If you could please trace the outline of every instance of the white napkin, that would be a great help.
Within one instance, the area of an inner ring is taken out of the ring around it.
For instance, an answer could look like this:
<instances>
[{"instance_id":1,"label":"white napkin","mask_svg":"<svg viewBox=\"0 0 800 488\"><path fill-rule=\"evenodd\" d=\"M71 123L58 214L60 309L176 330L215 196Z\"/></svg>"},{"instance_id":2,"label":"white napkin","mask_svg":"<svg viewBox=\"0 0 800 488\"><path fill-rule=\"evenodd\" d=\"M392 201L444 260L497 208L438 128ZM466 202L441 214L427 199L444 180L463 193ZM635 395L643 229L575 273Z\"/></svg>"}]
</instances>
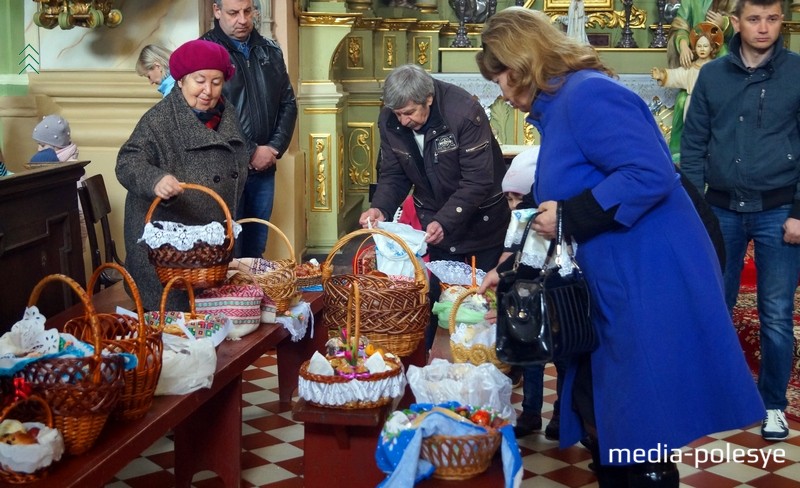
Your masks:
<instances>
[{"instance_id":1,"label":"white napkin","mask_svg":"<svg viewBox=\"0 0 800 488\"><path fill-rule=\"evenodd\" d=\"M371 355L365 362L365 365L371 374L380 373L385 372L390 370L390 367L386 363L383 358L381 354L376 352Z\"/></svg>"},{"instance_id":2,"label":"white napkin","mask_svg":"<svg viewBox=\"0 0 800 488\"><path fill-rule=\"evenodd\" d=\"M325 376L332 376L334 372L333 368L330 363L323 355L316 351L315 351L310 361L309 365L307 369L309 373Z\"/></svg>"}]
</instances>

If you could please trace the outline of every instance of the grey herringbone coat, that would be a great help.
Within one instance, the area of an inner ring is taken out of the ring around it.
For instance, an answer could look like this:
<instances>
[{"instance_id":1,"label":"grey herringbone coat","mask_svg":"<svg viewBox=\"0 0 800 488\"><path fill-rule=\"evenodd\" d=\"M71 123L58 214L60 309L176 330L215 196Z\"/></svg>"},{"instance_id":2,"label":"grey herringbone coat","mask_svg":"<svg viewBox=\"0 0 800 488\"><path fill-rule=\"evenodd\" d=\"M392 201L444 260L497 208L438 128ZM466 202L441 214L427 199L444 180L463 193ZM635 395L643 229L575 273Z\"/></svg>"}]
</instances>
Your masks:
<instances>
[{"instance_id":1,"label":"grey herringbone coat","mask_svg":"<svg viewBox=\"0 0 800 488\"><path fill-rule=\"evenodd\" d=\"M147 211L156 197L154 190L156 183L167 174L173 174L180 182L200 184L213 190L228 204L231 215L235 218L237 206L244 187L250 156L246 143L241 134L235 110L230 107L224 110L217 131L207 128L198 118L186 102L180 89L176 89L144 114L127 142L121 148L117 159L116 174L120 182L128 191L125 206L124 228L126 252L126 267L139 289L144 307L148 310L158 310L163 289L152 266L148 260L146 246L137 242L142 235ZM165 202L155 209L151 220L173 221L193 225L224 220L224 214L219 204L207 194L194 190L187 190L180 196ZM184 292L171 292L166 310L188 311L188 305Z\"/></svg>"}]
</instances>

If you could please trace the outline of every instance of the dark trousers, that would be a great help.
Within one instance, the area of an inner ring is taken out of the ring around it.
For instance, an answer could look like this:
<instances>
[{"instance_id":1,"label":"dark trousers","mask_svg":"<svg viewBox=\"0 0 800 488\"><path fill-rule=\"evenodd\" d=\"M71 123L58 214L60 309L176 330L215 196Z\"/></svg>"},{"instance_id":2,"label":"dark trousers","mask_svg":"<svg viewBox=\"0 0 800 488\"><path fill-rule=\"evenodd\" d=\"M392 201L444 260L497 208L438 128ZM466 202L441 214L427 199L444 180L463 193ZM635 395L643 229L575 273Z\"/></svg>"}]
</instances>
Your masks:
<instances>
[{"instance_id":1,"label":"dark trousers","mask_svg":"<svg viewBox=\"0 0 800 488\"><path fill-rule=\"evenodd\" d=\"M502 245L496 247L467 254L454 254L442 249L430 246L428 254L430 261L444 260L471 263L473 255L475 258L476 268L484 271L488 271L494 268L497 264L503 250ZM431 318L427 328L425 336L426 346L426 351L430 350L434 341L438 325L438 317L431 313ZM441 281L431 273L430 278L430 287L429 296L431 305L438 300L441 294Z\"/></svg>"}]
</instances>

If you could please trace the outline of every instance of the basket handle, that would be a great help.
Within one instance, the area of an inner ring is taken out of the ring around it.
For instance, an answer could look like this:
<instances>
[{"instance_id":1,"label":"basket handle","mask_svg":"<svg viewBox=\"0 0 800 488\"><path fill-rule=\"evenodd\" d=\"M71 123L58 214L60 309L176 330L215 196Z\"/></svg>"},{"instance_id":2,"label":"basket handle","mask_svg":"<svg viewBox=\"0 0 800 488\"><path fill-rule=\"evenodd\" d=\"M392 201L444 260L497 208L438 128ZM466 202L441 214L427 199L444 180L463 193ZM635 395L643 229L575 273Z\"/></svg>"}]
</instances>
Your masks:
<instances>
[{"instance_id":1,"label":"basket handle","mask_svg":"<svg viewBox=\"0 0 800 488\"><path fill-rule=\"evenodd\" d=\"M225 215L225 222L228 239L229 242L227 250L232 251L234 243L233 228L233 220L228 207L224 200L214 191L204 186L190 183L180 183L180 186L185 189L191 189L200 191L208 194L220 205ZM149 223L155 209L162 200L160 197L156 197L151 204L145 217L145 223ZM190 287L187 283L187 288Z\"/></svg>"},{"instance_id":2,"label":"basket handle","mask_svg":"<svg viewBox=\"0 0 800 488\"><path fill-rule=\"evenodd\" d=\"M87 294L90 299L93 297L95 285L100 278L104 269L114 269L122 275L123 279L129 288L135 305L138 318L137 337L139 351L137 357L144 357L146 353L146 340L147 332L145 328L144 312L138 288L132 277L126 269L113 261L99 265L90 278L87 287Z\"/></svg>"},{"instance_id":3,"label":"basket handle","mask_svg":"<svg viewBox=\"0 0 800 488\"><path fill-rule=\"evenodd\" d=\"M459 295L454 302L450 312L449 319L449 331L451 335L455 333L457 311L462 302L467 298L472 295L477 294L478 288L476 285L475 287L471 287L466 290Z\"/></svg>"},{"instance_id":4,"label":"basket handle","mask_svg":"<svg viewBox=\"0 0 800 488\"><path fill-rule=\"evenodd\" d=\"M414 267L415 282L422 287L421 292L423 301L427 295L429 289L429 285L425 275L425 272L416 257L414 253L404 241L399 236L381 229L374 228L372 229L358 229L344 236L333 246L321 268L322 278L323 282L331 277L333 273L333 266L332 261L336 254L341 250L344 245L352 239L359 236L369 236L377 234L391 239L398 243L409 256Z\"/></svg>"},{"instance_id":5,"label":"basket handle","mask_svg":"<svg viewBox=\"0 0 800 488\"><path fill-rule=\"evenodd\" d=\"M295 258L294 249L291 243L285 234L276 226L270 222L266 220L258 218L244 218L237 221L237 223L241 224L248 223L259 223L265 225L276 232L282 239L289 251L290 260L297 262Z\"/></svg>"},{"instance_id":6,"label":"basket handle","mask_svg":"<svg viewBox=\"0 0 800 488\"><path fill-rule=\"evenodd\" d=\"M194 321L197 317L195 306L195 298L194 291L189 281L185 278L181 276L173 276L165 285L162 293L162 297L159 310L159 328L162 332L165 326L165 317L167 297L169 292L178 281L182 281L186 286L186 290L189 296L190 312L190 319Z\"/></svg>"},{"instance_id":7,"label":"basket handle","mask_svg":"<svg viewBox=\"0 0 800 488\"><path fill-rule=\"evenodd\" d=\"M354 342L356 349L358 348L360 337L360 293L358 284L355 280L352 284L351 292L348 297L346 321L345 325L349 342ZM353 325L353 332L351 336L350 329L351 322ZM354 344L347 344L352 347Z\"/></svg>"},{"instance_id":8,"label":"basket handle","mask_svg":"<svg viewBox=\"0 0 800 488\"><path fill-rule=\"evenodd\" d=\"M45 422L41 422L51 428L53 427L53 418L52 411L48 403L44 399L37 395L30 395L7 406L0 414L0 422L10 418L10 413L22 404L26 402L34 402L39 403L42 408L42 410L45 414Z\"/></svg>"},{"instance_id":9,"label":"basket handle","mask_svg":"<svg viewBox=\"0 0 800 488\"><path fill-rule=\"evenodd\" d=\"M68 276L61 274L51 274L41 279L35 286L31 293L28 303L28 307L34 306L37 302L45 286L51 283L60 281L67 284L79 297L84 307L85 315L88 319L92 330L94 351L93 356L94 361L99 365L101 360L101 351L102 347L101 338L101 331L97 314L91 300L79 283ZM101 380L101 367L95 367L93 375L93 382L99 384Z\"/></svg>"}]
</instances>

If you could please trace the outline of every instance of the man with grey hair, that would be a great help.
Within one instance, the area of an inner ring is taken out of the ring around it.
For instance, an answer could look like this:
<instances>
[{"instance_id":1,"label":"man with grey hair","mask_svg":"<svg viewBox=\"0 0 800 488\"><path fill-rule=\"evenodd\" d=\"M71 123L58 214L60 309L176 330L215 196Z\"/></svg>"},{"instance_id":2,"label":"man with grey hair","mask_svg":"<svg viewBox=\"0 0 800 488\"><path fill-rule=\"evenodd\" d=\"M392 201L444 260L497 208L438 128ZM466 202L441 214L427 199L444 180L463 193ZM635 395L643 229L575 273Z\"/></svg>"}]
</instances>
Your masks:
<instances>
[{"instance_id":1,"label":"man with grey hair","mask_svg":"<svg viewBox=\"0 0 800 488\"><path fill-rule=\"evenodd\" d=\"M257 12L253 0L214 0L213 9L215 20L213 29L204 34L202 38L219 44L226 48L236 69L234 76L225 83L223 90L224 100L237 111L242 132L251 146L251 160L244 191L236 218L254 217L269 220L272 212L277 161L288 147L292 137L297 116L296 99L289 78L281 49L275 41L263 37L254 29ZM261 257L265 248L267 237L267 227L262 224L245 224L237 242L237 255L245 257Z\"/></svg>"},{"instance_id":2,"label":"man with grey hair","mask_svg":"<svg viewBox=\"0 0 800 488\"><path fill-rule=\"evenodd\" d=\"M383 93L384 106L379 117L381 152L378 183L369 209L360 216L360 224L366 227L368 219L374 222L389 219L404 199L412 192L417 215L426 234L430 260L470 261L474 255L477 268L488 271L496 265L502 252L504 237L510 214L501 187L506 168L500 148L492 133L486 113L474 97L460 87L435 79L418 65L410 64L398 67L386 78ZM432 346L436 330L434 318L426 331L426 351ZM431 277L431 302L438 300L440 289L438 279Z\"/></svg>"}]
</instances>

